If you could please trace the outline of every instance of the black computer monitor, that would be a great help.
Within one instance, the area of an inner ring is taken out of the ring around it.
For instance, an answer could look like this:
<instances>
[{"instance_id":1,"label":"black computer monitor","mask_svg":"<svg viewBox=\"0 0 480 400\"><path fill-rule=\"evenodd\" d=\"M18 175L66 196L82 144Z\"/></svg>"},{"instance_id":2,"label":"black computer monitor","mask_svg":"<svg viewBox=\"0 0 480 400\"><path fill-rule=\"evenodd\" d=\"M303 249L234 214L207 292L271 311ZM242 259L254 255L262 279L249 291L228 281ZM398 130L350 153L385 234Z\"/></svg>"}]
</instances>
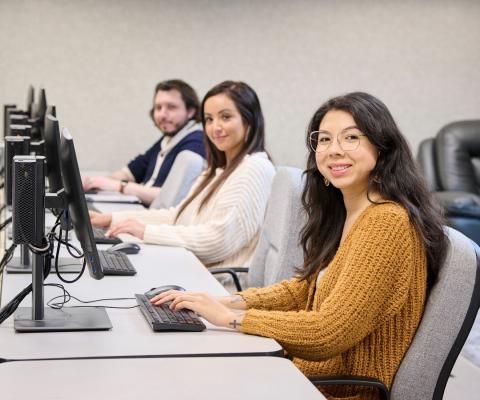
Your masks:
<instances>
[{"instance_id":1,"label":"black computer monitor","mask_svg":"<svg viewBox=\"0 0 480 400\"><path fill-rule=\"evenodd\" d=\"M40 88L38 102L32 104L31 117L32 118L37 118L41 120L45 117L45 114L47 110L46 90L43 87L41 90Z\"/></svg>"},{"instance_id":2,"label":"black computer monitor","mask_svg":"<svg viewBox=\"0 0 480 400\"><path fill-rule=\"evenodd\" d=\"M64 128L61 135L60 142L60 162L63 185L68 204L69 216L73 224L76 235L81 244L89 270L90 275L96 279L100 279L104 276L99 259L91 225L80 174L74 146L73 139L68 130Z\"/></svg>"},{"instance_id":3,"label":"black computer monitor","mask_svg":"<svg viewBox=\"0 0 480 400\"><path fill-rule=\"evenodd\" d=\"M59 154L60 144L60 132L58 120L53 116L47 114L45 118L45 128L44 133L47 174L49 185L49 191L54 194L64 187L61 175L61 170Z\"/></svg>"},{"instance_id":4,"label":"black computer monitor","mask_svg":"<svg viewBox=\"0 0 480 400\"><path fill-rule=\"evenodd\" d=\"M53 115L51 116L56 117L56 106L54 105L48 105L46 110L45 117L48 115Z\"/></svg>"},{"instance_id":5,"label":"black computer monitor","mask_svg":"<svg viewBox=\"0 0 480 400\"><path fill-rule=\"evenodd\" d=\"M3 137L8 136L8 132L9 116L10 111L12 111L16 109L16 105L12 104L4 104L3 109L4 126L3 131Z\"/></svg>"},{"instance_id":6,"label":"black computer monitor","mask_svg":"<svg viewBox=\"0 0 480 400\"><path fill-rule=\"evenodd\" d=\"M31 85L30 85L27 92L26 109L29 115L31 116L32 114L32 109L34 102L34 87Z\"/></svg>"}]
</instances>

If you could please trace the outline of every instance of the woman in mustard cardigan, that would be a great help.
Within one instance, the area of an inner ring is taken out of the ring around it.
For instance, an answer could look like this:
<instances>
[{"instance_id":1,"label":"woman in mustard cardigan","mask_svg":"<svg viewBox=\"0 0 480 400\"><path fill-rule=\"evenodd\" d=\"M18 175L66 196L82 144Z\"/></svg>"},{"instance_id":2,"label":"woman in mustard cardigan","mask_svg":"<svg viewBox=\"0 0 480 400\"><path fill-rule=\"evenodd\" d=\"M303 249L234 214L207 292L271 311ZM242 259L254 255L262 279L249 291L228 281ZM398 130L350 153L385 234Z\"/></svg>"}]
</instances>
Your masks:
<instances>
[{"instance_id":1,"label":"woman in mustard cardigan","mask_svg":"<svg viewBox=\"0 0 480 400\"><path fill-rule=\"evenodd\" d=\"M151 300L156 305L173 299L171 307L191 309L214 324L277 340L305 375L357 375L377 378L389 387L420 322L429 286L435 281L438 267L443 260L446 240L442 227L443 220L418 172L407 144L386 106L372 95L357 92L331 99L319 108L310 122L307 140L309 151L305 187L302 198L308 217L301 239L305 257L296 277L265 288L252 288L233 296L216 298L204 293L169 291ZM324 392L329 398L376 399L374 390L350 386L337 388L331 386Z\"/></svg>"}]
</instances>

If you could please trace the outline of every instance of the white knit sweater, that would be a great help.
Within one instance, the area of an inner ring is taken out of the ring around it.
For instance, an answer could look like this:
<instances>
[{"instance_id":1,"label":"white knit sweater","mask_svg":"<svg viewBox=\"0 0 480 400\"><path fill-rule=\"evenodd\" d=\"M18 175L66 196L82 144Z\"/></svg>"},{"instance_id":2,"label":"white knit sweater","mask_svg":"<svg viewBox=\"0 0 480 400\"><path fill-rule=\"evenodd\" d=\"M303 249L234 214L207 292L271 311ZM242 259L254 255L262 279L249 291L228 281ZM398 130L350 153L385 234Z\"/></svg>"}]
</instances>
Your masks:
<instances>
[{"instance_id":1,"label":"white knit sweater","mask_svg":"<svg viewBox=\"0 0 480 400\"><path fill-rule=\"evenodd\" d=\"M209 200L199 214L197 209L209 188L224 171L218 167L214 180L185 208L175 224L175 218L183 202L176 206L168 209L118 212L112 214L112 225L127 218L134 218L146 225L144 242L171 246L183 247L191 251L207 266L212 267L248 265L258 240L259 231L262 224L275 170L265 153L261 152L246 156L235 170ZM206 175L201 175L191 189L190 194L197 188Z\"/></svg>"}]
</instances>

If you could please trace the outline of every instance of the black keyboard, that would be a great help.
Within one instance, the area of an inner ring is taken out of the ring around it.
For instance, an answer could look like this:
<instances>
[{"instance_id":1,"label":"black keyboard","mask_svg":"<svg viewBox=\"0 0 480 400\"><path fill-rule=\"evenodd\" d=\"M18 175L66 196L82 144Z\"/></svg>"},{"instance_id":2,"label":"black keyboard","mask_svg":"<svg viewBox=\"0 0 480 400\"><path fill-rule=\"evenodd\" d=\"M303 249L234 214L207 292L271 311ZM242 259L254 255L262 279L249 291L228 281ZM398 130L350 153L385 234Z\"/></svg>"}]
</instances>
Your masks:
<instances>
[{"instance_id":1,"label":"black keyboard","mask_svg":"<svg viewBox=\"0 0 480 400\"><path fill-rule=\"evenodd\" d=\"M154 331L193 331L197 332L205 330L207 328L194 312L185 309L177 311L170 310L169 307L170 301L159 306L155 306L150 303L148 298L142 294L135 294L137 302L142 313L153 330Z\"/></svg>"},{"instance_id":2,"label":"black keyboard","mask_svg":"<svg viewBox=\"0 0 480 400\"><path fill-rule=\"evenodd\" d=\"M117 237L109 237L105 236L107 229L103 228L96 227L92 227L93 234L94 236L94 240L96 244L117 244L122 242L122 240Z\"/></svg>"},{"instance_id":3,"label":"black keyboard","mask_svg":"<svg viewBox=\"0 0 480 400\"><path fill-rule=\"evenodd\" d=\"M107 275L119 275L130 276L135 275L137 271L135 269L128 258L126 254L120 252L108 251L98 251L101 266L104 274Z\"/></svg>"}]
</instances>

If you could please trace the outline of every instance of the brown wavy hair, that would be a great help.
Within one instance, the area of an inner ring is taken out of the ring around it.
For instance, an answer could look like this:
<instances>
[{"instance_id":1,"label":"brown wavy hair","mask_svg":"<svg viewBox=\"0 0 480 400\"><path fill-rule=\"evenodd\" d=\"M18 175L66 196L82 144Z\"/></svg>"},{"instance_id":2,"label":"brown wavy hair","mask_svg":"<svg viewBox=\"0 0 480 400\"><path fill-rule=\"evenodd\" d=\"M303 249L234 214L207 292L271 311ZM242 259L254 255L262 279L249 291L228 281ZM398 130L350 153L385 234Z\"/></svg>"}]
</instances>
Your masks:
<instances>
[{"instance_id":1,"label":"brown wavy hair","mask_svg":"<svg viewBox=\"0 0 480 400\"><path fill-rule=\"evenodd\" d=\"M347 112L352 116L360 130L379 151L377 162L369 177L367 196L374 190L380 194L383 199L395 202L405 208L415 229L425 246L428 265L428 287L435 282L440 264L444 260L447 241L443 228L444 219L440 208L431 196L414 160L409 147L385 104L370 94L359 92L354 92L328 100L314 113L307 130L307 147L309 151L306 172L306 183L302 195L302 202L308 217L301 234L301 242L304 252L304 265L297 270L302 280L311 276L319 269L325 268L332 260L338 249L346 216L346 212L341 191L332 185L325 186L322 175L317 168L315 153L308 144L309 133L318 129L326 113L331 110L341 110Z\"/></svg>"},{"instance_id":2,"label":"brown wavy hair","mask_svg":"<svg viewBox=\"0 0 480 400\"><path fill-rule=\"evenodd\" d=\"M187 110L194 109L194 114L191 119L195 120L196 122L200 122L199 101L198 97L194 89L188 84L182 80L177 79L173 79L160 82L156 85L154 93L154 102L156 96L159 91L164 91L177 90L180 94ZM152 107L149 112L150 117L154 123L154 108Z\"/></svg>"},{"instance_id":3,"label":"brown wavy hair","mask_svg":"<svg viewBox=\"0 0 480 400\"><path fill-rule=\"evenodd\" d=\"M211 97L221 94L228 96L233 102L238 110L248 131L247 139L242 149L236 157L227 165L225 154L216 148L206 134L204 136L205 145L207 156L207 169L205 177L201 183L186 201L182 204L177 215L176 220L184 210L193 200L197 196L206 188L215 177L216 168L226 168L221 176L211 187L199 206L199 213L208 202L212 196L223 184L234 171L242 161L245 155L257 152L266 152L265 147L265 128L264 119L259 99L256 93L250 86L243 82L237 81L225 81L211 88L203 99L201 106L201 118L204 130L205 132L205 117L204 112L205 102Z\"/></svg>"}]
</instances>

